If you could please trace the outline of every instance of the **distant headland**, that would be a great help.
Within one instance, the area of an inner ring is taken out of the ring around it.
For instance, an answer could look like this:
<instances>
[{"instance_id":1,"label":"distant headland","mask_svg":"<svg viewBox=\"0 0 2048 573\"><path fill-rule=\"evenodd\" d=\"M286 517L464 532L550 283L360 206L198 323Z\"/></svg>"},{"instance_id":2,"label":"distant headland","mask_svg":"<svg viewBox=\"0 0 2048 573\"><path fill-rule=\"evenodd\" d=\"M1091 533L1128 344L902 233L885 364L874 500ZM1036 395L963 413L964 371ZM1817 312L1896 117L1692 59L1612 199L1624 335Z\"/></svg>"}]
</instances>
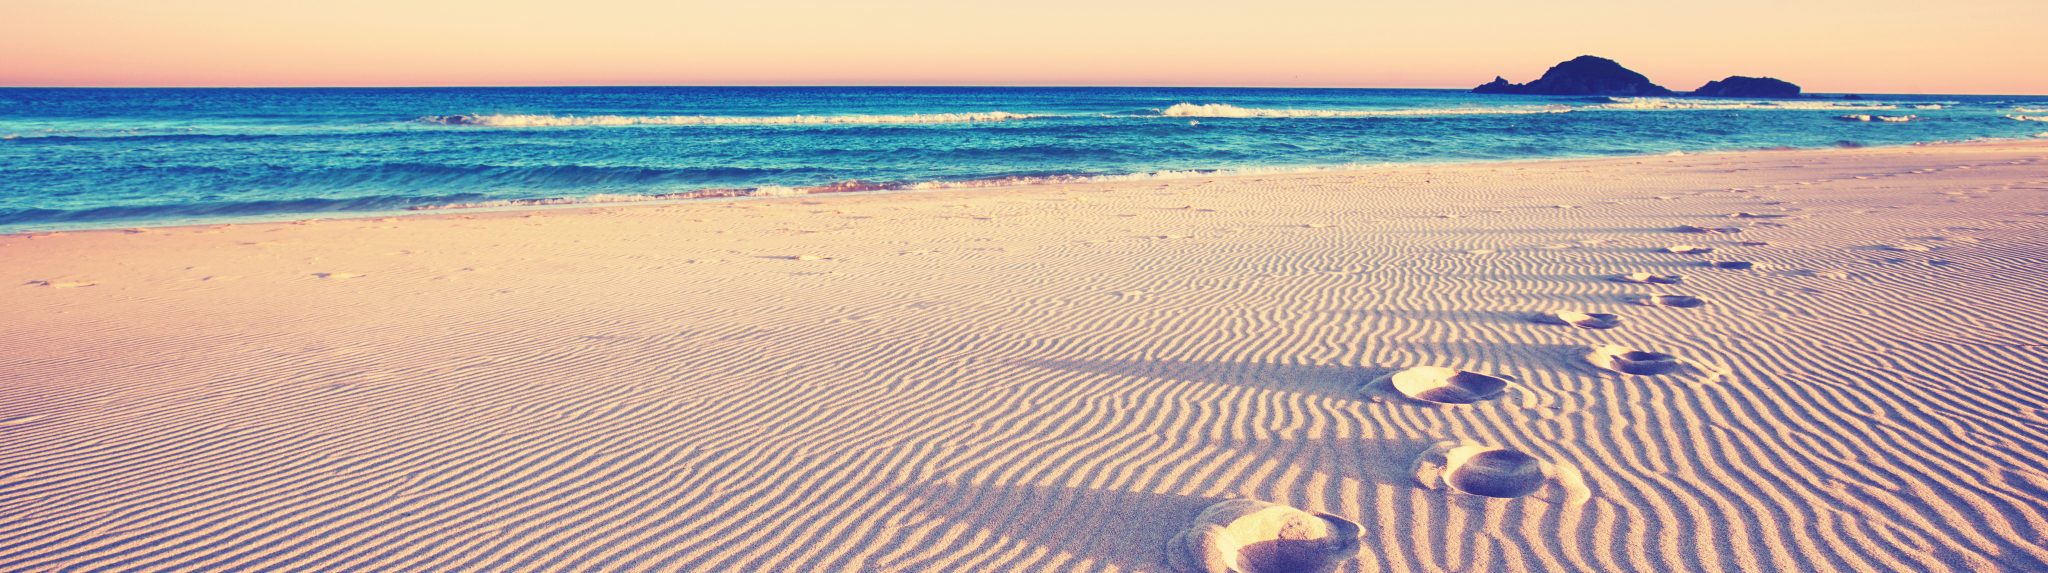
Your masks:
<instances>
[{"instance_id":1,"label":"distant headland","mask_svg":"<svg viewBox=\"0 0 2048 573\"><path fill-rule=\"evenodd\" d=\"M1631 97L1655 97L1678 96L1761 98L1796 98L1801 96L1801 87L1786 81L1767 77L1731 76L1722 80L1712 81L1691 92L1679 93L1654 83L1642 74L1628 69L1609 59L1586 55L1563 62L1550 68L1537 80L1523 84L1514 84L1498 76L1492 81L1474 88L1471 93L1488 94L1552 95L1597 95Z\"/></svg>"}]
</instances>

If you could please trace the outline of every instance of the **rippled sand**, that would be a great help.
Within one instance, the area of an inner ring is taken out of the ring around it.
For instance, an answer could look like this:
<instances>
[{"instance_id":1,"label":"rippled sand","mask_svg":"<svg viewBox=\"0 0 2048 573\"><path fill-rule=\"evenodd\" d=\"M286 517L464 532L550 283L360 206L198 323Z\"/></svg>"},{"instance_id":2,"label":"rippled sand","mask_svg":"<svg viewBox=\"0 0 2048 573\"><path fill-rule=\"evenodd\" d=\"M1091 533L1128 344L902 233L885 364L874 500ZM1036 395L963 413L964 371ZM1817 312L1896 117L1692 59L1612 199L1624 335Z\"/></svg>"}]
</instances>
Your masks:
<instances>
[{"instance_id":1,"label":"rippled sand","mask_svg":"<svg viewBox=\"0 0 2048 573\"><path fill-rule=\"evenodd\" d=\"M1212 503L1243 496L1340 516L1363 526L1356 570L2038 570L2048 561L2048 142L1387 168L1345 173L683 203L0 237L0 570L1162 570L1169 541ZM1575 472L1589 498L1489 498L1420 482L1411 467L1441 441L1507 448ZM1362 383L1413 366L1446 366L1512 381L1501 397L1460 406L1359 391ZM1589 363L1589 348L1611 345L1677 360L1669 373L1631 374ZM1531 320L1556 310L1619 315L1620 327L1582 330ZM1677 284L1630 284L1610 279L1631 272L1682 276ZM1698 297L1693 307L1639 305L1657 294ZM1712 247L1706 255L1665 252L1671 245Z\"/></svg>"}]
</instances>

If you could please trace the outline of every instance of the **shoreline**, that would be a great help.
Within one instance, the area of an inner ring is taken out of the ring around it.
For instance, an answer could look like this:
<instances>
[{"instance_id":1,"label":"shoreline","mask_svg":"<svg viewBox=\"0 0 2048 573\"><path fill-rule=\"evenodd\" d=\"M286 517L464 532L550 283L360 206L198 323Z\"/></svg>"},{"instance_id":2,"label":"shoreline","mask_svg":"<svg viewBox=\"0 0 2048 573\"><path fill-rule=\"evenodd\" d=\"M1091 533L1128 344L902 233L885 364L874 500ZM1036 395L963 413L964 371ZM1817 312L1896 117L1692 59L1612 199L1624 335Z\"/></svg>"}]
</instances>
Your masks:
<instances>
[{"instance_id":1,"label":"shoreline","mask_svg":"<svg viewBox=\"0 0 2048 573\"><path fill-rule=\"evenodd\" d=\"M419 206L390 210L336 211L212 218L198 217L111 224L0 232L0 237L124 231L135 229L172 229L229 225L261 225L290 224L308 221L335 221L444 216L490 213L520 213L561 209L651 206L705 202L853 195L881 195L932 192L990 190L1071 185L1138 184L1163 181L1356 174L1408 167L1538 164L1757 153L1848 151L1856 150L2015 144L2042 141L2037 138L1981 138L1964 141L1938 141L1888 145L1813 147L1778 147L1754 149L1476 160L1466 159L1368 164L1354 163L1323 166L1226 168L1211 170L1184 170L1105 175L1043 176L897 184L869 184L853 181L810 187L718 188L654 195L622 194L596 194L578 197L552 197ZM866 185L874 187L843 191L832 189ZM778 190L773 195L751 195L766 189ZM700 195L692 197L670 197L669 195Z\"/></svg>"}]
</instances>

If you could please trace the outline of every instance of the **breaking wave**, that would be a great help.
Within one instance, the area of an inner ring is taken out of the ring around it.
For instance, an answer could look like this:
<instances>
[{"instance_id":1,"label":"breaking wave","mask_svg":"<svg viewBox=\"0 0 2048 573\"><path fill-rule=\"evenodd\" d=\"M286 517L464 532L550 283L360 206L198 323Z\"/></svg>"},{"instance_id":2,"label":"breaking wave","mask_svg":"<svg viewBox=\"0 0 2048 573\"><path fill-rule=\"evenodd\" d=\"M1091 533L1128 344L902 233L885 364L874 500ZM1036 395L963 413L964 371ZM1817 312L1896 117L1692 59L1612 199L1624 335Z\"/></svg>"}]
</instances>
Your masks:
<instances>
[{"instance_id":1,"label":"breaking wave","mask_svg":"<svg viewBox=\"0 0 2048 573\"><path fill-rule=\"evenodd\" d=\"M1205 104L1179 103L1162 110L1159 115L1167 117L1208 118L1340 118L1454 116L1467 115L1511 115L1557 113L1569 112L1572 108L1562 105L1488 108L1479 107L1467 108L1428 108L1373 110L1305 109L1281 109L1247 108L1226 104Z\"/></svg>"},{"instance_id":2,"label":"breaking wave","mask_svg":"<svg viewBox=\"0 0 2048 573\"><path fill-rule=\"evenodd\" d=\"M585 116L522 114L477 114L430 116L420 118L423 122L446 125L513 128L540 127L685 126L708 125L840 125L935 124L1015 121L1051 116L992 111L983 112L877 115L801 115L779 116L642 116L596 115Z\"/></svg>"},{"instance_id":3,"label":"breaking wave","mask_svg":"<svg viewBox=\"0 0 2048 573\"><path fill-rule=\"evenodd\" d=\"M2007 115L2008 118L2019 121L2025 121L2048 122L2048 116L2011 115Z\"/></svg>"},{"instance_id":4,"label":"breaking wave","mask_svg":"<svg viewBox=\"0 0 2048 573\"><path fill-rule=\"evenodd\" d=\"M1783 101L1703 100L1656 98L1631 98L1613 97L1609 103L1591 106L1595 109L1622 110L1886 110L1897 109L1897 105L1878 103L1827 101Z\"/></svg>"},{"instance_id":5,"label":"breaking wave","mask_svg":"<svg viewBox=\"0 0 2048 573\"><path fill-rule=\"evenodd\" d=\"M1913 121L1919 118L1915 115L1893 116L1865 114L1850 114L1837 117L1839 119L1848 121L1865 122L1900 123Z\"/></svg>"},{"instance_id":6,"label":"breaking wave","mask_svg":"<svg viewBox=\"0 0 2048 573\"><path fill-rule=\"evenodd\" d=\"M1208 104L1180 103L1162 110L1159 115L1165 117L1205 118L1338 118L1545 114L1589 110L1668 111L1707 110L1802 110L1873 111L1898 109L1899 105L1872 102L1739 100L1714 100L1610 97L1588 101L1587 105L1550 105L1536 106L1388 109L1377 110L1249 108L1217 103ZM1919 109L1940 109L1939 105L1915 106Z\"/></svg>"}]
</instances>

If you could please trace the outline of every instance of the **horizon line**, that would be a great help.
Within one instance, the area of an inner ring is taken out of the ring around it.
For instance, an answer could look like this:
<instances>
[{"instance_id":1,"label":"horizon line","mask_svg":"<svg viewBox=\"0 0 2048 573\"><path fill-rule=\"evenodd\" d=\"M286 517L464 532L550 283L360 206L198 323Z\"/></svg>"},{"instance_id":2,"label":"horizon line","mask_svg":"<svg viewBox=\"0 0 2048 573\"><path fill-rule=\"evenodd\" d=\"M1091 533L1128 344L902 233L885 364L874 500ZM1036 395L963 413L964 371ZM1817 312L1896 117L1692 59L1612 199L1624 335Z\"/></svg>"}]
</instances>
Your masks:
<instances>
[{"instance_id":1,"label":"horizon line","mask_svg":"<svg viewBox=\"0 0 2048 573\"><path fill-rule=\"evenodd\" d=\"M694 84L457 84L435 85L396 84L256 85L24 85L0 84L0 89L306 89L519 89L546 88L895 88L970 88L1159 89L1291 89L1314 90L1414 90L1470 92L1473 88L1457 87L1380 87L1358 86L1268 85L1170 85L1148 84L1109 85L1059 84L860 84L856 83L784 84L730 84L716 83ZM1802 91L1801 96L1817 95L2010 96L2048 97L2048 94L2008 93L1838 91ZM1683 96L1689 92L1677 91L1674 95ZM1759 99L1755 98L1722 98L1727 99Z\"/></svg>"}]
</instances>

